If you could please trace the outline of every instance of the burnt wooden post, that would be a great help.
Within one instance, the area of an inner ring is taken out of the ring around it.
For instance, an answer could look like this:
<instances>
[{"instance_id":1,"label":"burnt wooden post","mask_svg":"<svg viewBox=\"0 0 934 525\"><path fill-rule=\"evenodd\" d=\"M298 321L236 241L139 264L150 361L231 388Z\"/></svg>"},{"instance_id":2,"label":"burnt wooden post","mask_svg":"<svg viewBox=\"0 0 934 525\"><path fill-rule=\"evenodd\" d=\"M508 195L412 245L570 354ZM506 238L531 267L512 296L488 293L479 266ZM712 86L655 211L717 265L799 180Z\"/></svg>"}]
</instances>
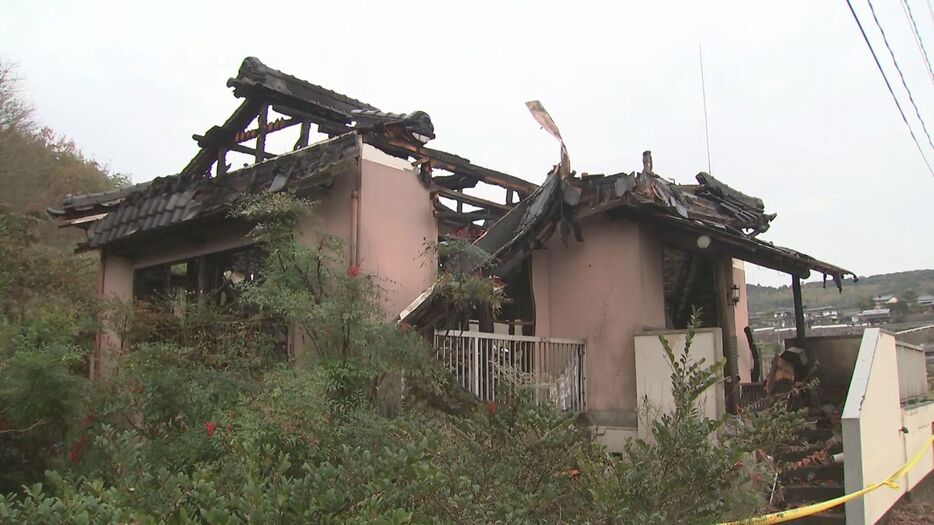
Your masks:
<instances>
[{"instance_id":1,"label":"burnt wooden post","mask_svg":"<svg viewBox=\"0 0 934 525\"><path fill-rule=\"evenodd\" d=\"M311 123L308 121L302 121L300 131L300 135L298 140L295 145L295 150L300 149L306 147L309 143L310 133L310 129Z\"/></svg>"},{"instance_id":2,"label":"burnt wooden post","mask_svg":"<svg viewBox=\"0 0 934 525\"><path fill-rule=\"evenodd\" d=\"M752 354L753 362L751 372L751 383L758 383L762 381L761 368L761 354L754 339L752 330L750 326L745 326L744 331Z\"/></svg>"},{"instance_id":3,"label":"burnt wooden post","mask_svg":"<svg viewBox=\"0 0 934 525\"><path fill-rule=\"evenodd\" d=\"M739 384L738 355L734 308L729 299L733 283L732 266L732 257L721 255L712 260L714 264L715 301L717 309L718 324L721 329L723 352L726 361L725 366L725 408L730 413L737 414Z\"/></svg>"},{"instance_id":4,"label":"burnt wooden post","mask_svg":"<svg viewBox=\"0 0 934 525\"><path fill-rule=\"evenodd\" d=\"M226 154L227 150L223 147L219 147L218 151L216 167L216 176L222 176L227 173Z\"/></svg>"},{"instance_id":5,"label":"burnt wooden post","mask_svg":"<svg viewBox=\"0 0 934 525\"><path fill-rule=\"evenodd\" d=\"M255 158L255 163L261 162L264 160L268 115L269 106L264 104L261 109L257 117L258 129Z\"/></svg>"},{"instance_id":6,"label":"burnt wooden post","mask_svg":"<svg viewBox=\"0 0 934 525\"><path fill-rule=\"evenodd\" d=\"M796 339L796 345L803 348L806 336L805 331L805 325L800 276L792 274L792 287L795 315Z\"/></svg>"}]
</instances>

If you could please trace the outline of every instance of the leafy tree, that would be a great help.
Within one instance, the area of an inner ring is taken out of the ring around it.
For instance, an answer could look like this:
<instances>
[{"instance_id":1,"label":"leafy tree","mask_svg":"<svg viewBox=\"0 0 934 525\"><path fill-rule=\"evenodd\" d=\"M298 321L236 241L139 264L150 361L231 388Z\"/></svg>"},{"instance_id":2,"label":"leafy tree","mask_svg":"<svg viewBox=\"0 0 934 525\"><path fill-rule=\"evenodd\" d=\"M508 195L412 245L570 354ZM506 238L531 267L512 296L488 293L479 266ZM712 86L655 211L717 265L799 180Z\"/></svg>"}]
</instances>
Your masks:
<instances>
[{"instance_id":1,"label":"leafy tree","mask_svg":"<svg viewBox=\"0 0 934 525\"><path fill-rule=\"evenodd\" d=\"M13 65L0 59L0 156L3 160L0 164L0 205L12 213L34 216L37 220L38 239L40 243L56 247L63 252L71 252L80 235L73 229L63 230L55 227L46 216L46 208L58 206L63 195L106 191L124 187L130 183L126 175L111 174L106 167L84 155L72 141L39 124L33 116L33 109L22 93L20 82Z\"/></svg>"},{"instance_id":2,"label":"leafy tree","mask_svg":"<svg viewBox=\"0 0 934 525\"><path fill-rule=\"evenodd\" d=\"M33 117L33 108L22 94L14 67L11 63L0 60L0 134L19 132L17 133L30 132L36 126Z\"/></svg>"},{"instance_id":3,"label":"leafy tree","mask_svg":"<svg viewBox=\"0 0 934 525\"><path fill-rule=\"evenodd\" d=\"M34 219L12 215L0 208L0 286L0 490L10 490L25 482L39 479L73 424L83 415L83 394L87 384L77 372L84 370L84 356L96 328L92 268L86 260L64 261L49 249L37 244Z\"/></svg>"}]
</instances>

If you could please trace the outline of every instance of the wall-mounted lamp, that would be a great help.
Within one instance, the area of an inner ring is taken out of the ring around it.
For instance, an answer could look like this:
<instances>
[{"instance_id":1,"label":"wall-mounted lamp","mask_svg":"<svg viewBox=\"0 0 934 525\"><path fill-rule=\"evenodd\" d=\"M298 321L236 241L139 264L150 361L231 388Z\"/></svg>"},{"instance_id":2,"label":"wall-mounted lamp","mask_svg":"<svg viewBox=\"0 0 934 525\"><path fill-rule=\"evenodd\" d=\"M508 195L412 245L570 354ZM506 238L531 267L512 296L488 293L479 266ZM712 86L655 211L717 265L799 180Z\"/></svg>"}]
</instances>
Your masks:
<instances>
[{"instance_id":1,"label":"wall-mounted lamp","mask_svg":"<svg viewBox=\"0 0 934 525\"><path fill-rule=\"evenodd\" d=\"M709 247L711 243L711 238L706 235L699 235L696 241L697 247L701 249L705 249Z\"/></svg>"},{"instance_id":2,"label":"wall-mounted lamp","mask_svg":"<svg viewBox=\"0 0 934 525\"><path fill-rule=\"evenodd\" d=\"M739 303L740 299L740 290L737 285L733 285L729 291L729 300L732 306L734 307Z\"/></svg>"}]
</instances>

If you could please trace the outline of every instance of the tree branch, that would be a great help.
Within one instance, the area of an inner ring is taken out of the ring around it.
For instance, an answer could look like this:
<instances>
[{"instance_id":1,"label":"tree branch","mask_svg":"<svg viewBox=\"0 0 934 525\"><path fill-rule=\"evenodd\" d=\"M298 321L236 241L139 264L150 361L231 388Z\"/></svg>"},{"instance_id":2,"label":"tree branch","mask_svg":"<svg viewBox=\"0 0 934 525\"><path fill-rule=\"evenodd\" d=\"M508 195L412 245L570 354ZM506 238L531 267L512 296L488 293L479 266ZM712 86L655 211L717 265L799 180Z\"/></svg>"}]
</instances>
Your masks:
<instances>
[{"instance_id":1,"label":"tree branch","mask_svg":"<svg viewBox=\"0 0 934 525\"><path fill-rule=\"evenodd\" d=\"M0 430L0 434L19 433L24 433L29 431L37 427L48 423L48 421L44 419L40 419L28 427L20 429L14 429Z\"/></svg>"}]
</instances>

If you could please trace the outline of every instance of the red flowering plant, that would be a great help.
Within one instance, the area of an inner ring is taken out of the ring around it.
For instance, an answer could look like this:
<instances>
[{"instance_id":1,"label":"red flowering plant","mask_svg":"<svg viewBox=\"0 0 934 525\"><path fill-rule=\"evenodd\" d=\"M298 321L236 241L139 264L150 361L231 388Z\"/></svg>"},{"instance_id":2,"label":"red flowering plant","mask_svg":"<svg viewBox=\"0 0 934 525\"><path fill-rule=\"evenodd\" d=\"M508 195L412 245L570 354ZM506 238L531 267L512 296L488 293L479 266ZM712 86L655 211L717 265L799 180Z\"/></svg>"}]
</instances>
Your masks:
<instances>
[{"instance_id":1,"label":"red flowering plant","mask_svg":"<svg viewBox=\"0 0 934 525\"><path fill-rule=\"evenodd\" d=\"M72 463L77 463L80 459L82 450L87 442L88 438L87 434L84 434L74 443L70 450L69 454L69 458Z\"/></svg>"}]
</instances>

